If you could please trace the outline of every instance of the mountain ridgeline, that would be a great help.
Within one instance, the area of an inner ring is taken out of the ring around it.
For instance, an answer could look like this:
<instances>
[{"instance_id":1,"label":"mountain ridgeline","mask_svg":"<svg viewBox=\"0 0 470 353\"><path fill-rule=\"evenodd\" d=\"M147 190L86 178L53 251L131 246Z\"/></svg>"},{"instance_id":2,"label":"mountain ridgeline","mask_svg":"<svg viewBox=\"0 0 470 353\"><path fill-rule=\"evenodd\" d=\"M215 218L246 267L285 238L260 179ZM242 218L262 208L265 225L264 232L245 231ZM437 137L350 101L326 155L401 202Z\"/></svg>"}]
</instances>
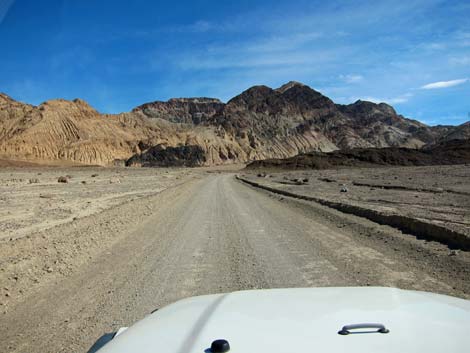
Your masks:
<instances>
[{"instance_id":1,"label":"mountain ridgeline","mask_svg":"<svg viewBox=\"0 0 470 353\"><path fill-rule=\"evenodd\" d=\"M118 164L133 166L204 166L236 163L275 158L286 158L309 152L328 152L343 149L397 147L419 148L455 139L468 139L470 135L470 124L431 127L417 121L398 115L392 107L384 103L377 104L361 100L349 105L335 104L332 100L311 88L298 82L290 82L276 89L263 86L254 86L225 103L213 98L174 98L164 102L158 101L144 104L135 108L130 112L112 115L99 113L82 100L51 100L36 106L18 102L4 94L0 94L0 159L46 163L58 163L66 161L70 163L107 166Z\"/></svg>"}]
</instances>

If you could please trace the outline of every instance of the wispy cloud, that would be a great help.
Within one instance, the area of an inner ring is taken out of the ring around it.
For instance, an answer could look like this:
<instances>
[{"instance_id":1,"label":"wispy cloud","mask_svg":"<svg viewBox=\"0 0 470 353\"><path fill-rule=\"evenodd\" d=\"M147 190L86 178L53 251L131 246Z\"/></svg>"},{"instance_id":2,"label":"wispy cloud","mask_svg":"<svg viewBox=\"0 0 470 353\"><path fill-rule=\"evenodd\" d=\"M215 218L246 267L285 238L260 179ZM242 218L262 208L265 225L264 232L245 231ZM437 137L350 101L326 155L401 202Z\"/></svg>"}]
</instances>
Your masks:
<instances>
[{"instance_id":1,"label":"wispy cloud","mask_svg":"<svg viewBox=\"0 0 470 353\"><path fill-rule=\"evenodd\" d=\"M182 52L172 56L172 61L180 68L186 70L204 70L254 68L268 69L272 67L289 67L296 66L300 72L307 66L318 65L333 62L343 50L339 48L317 50L314 41L323 37L321 32L313 32L297 33L293 32L282 35L261 36L254 39L234 42L229 45L222 43L213 44L196 49L191 48L190 53ZM349 79L359 79L350 75Z\"/></svg>"},{"instance_id":2,"label":"wispy cloud","mask_svg":"<svg viewBox=\"0 0 470 353\"><path fill-rule=\"evenodd\" d=\"M300 52L280 56L278 55L274 55L262 54L250 57L239 55L222 54L214 56L210 56L198 55L191 58L190 57L182 58L178 63L181 68L187 70L209 70L222 69L253 68L259 68L264 69L272 67L287 66L303 65L322 62L326 62L334 55L324 53L320 56L313 58L311 54L307 52Z\"/></svg>"},{"instance_id":3,"label":"wispy cloud","mask_svg":"<svg viewBox=\"0 0 470 353\"><path fill-rule=\"evenodd\" d=\"M394 97L388 98L381 97L367 96L354 96L350 97L347 99L348 103L358 101L356 100L369 101L375 103L401 104L402 103L408 102L414 94L408 93Z\"/></svg>"},{"instance_id":4,"label":"wispy cloud","mask_svg":"<svg viewBox=\"0 0 470 353\"><path fill-rule=\"evenodd\" d=\"M245 49L249 52L272 52L284 50L289 50L296 49L301 46L311 43L315 40L324 36L321 32L302 32L300 33L294 33L281 35L277 35L264 38L258 40L251 43L247 45Z\"/></svg>"},{"instance_id":5,"label":"wispy cloud","mask_svg":"<svg viewBox=\"0 0 470 353\"><path fill-rule=\"evenodd\" d=\"M455 65L470 65L470 56L459 56L457 57L452 57L449 59L449 63Z\"/></svg>"},{"instance_id":6,"label":"wispy cloud","mask_svg":"<svg viewBox=\"0 0 470 353\"><path fill-rule=\"evenodd\" d=\"M347 83L356 83L362 81L363 81L364 77L362 75L356 74L350 74L346 75L341 75L339 76L340 80L341 80Z\"/></svg>"},{"instance_id":7,"label":"wispy cloud","mask_svg":"<svg viewBox=\"0 0 470 353\"><path fill-rule=\"evenodd\" d=\"M447 48L448 44L449 43L439 42L431 42L427 43L423 43L416 47L431 51L445 50Z\"/></svg>"},{"instance_id":8,"label":"wispy cloud","mask_svg":"<svg viewBox=\"0 0 470 353\"><path fill-rule=\"evenodd\" d=\"M468 81L468 77L463 79L459 79L447 81L440 81L431 83L421 86L421 89L427 89L425 90L434 89L438 89L451 87L455 86L460 85Z\"/></svg>"}]
</instances>

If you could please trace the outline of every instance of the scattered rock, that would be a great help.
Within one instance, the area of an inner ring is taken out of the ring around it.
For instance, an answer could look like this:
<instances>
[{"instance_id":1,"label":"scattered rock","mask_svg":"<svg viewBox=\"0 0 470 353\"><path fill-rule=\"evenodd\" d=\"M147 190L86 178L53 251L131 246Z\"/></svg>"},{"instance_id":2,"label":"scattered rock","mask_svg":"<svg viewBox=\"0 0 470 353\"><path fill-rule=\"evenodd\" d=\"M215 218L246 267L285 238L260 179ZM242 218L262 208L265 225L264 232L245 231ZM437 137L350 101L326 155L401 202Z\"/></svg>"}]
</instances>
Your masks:
<instances>
[{"instance_id":1,"label":"scattered rock","mask_svg":"<svg viewBox=\"0 0 470 353\"><path fill-rule=\"evenodd\" d=\"M98 174L92 174L91 177L94 178L98 176Z\"/></svg>"},{"instance_id":2,"label":"scattered rock","mask_svg":"<svg viewBox=\"0 0 470 353\"><path fill-rule=\"evenodd\" d=\"M291 181L297 185L302 185L304 183L303 180L304 179L298 178L294 178L296 179L291 179Z\"/></svg>"},{"instance_id":3,"label":"scattered rock","mask_svg":"<svg viewBox=\"0 0 470 353\"><path fill-rule=\"evenodd\" d=\"M40 193L39 198L49 199L53 198L53 195L51 194L41 194Z\"/></svg>"},{"instance_id":4,"label":"scattered rock","mask_svg":"<svg viewBox=\"0 0 470 353\"><path fill-rule=\"evenodd\" d=\"M336 182L336 180L329 178L318 178L318 180L323 181L329 183Z\"/></svg>"},{"instance_id":5,"label":"scattered rock","mask_svg":"<svg viewBox=\"0 0 470 353\"><path fill-rule=\"evenodd\" d=\"M58 183L68 183L68 181L67 177L63 176L60 176L58 179Z\"/></svg>"},{"instance_id":6,"label":"scattered rock","mask_svg":"<svg viewBox=\"0 0 470 353\"><path fill-rule=\"evenodd\" d=\"M457 250L451 250L449 254L449 256L455 256L459 255L459 251Z\"/></svg>"},{"instance_id":7,"label":"scattered rock","mask_svg":"<svg viewBox=\"0 0 470 353\"><path fill-rule=\"evenodd\" d=\"M31 178L30 180L29 178L29 184L33 184L41 182L38 180L40 179L35 178Z\"/></svg>"}]
</instances>

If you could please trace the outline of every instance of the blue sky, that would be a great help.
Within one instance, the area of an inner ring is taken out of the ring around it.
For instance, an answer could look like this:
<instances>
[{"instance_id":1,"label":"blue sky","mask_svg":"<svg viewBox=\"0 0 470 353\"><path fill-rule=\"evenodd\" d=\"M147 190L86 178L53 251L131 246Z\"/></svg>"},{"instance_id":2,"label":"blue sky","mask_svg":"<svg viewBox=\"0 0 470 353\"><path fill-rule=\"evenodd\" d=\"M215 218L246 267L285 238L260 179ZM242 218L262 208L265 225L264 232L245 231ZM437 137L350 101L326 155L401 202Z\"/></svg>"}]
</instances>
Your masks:
<instances>
[{"instance_id":1,"label":"blue sky","mask_svg":"<svg viewBox=\"0 0 470 353\"><path fill-rule=\"evenodd\" d=\"M112 113L127 111L144 102L189 96L207 96L221 98L224 102L252 85L261 84L276 87L291 80L304 82L340 103L351 103L358 99L388 102L400 113L430 124L460 124L470 119L470 1L409 0L405 1L308 1L300 0L278 1L222 1L194 0L190 1L24 0L0 0L0 36L2 52L0 56L0 90L19 100L34 104L53 98L83 98L100 111Z\"/></svg>"}]
</instances>

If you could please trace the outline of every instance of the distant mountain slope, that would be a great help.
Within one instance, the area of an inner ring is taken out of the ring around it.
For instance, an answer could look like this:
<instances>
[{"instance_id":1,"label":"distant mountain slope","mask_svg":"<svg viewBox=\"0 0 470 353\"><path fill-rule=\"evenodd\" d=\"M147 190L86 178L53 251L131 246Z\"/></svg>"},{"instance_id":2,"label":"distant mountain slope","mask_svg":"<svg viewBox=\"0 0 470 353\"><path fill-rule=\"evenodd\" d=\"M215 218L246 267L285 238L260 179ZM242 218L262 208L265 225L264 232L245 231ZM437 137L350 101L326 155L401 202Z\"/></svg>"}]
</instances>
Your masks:
<instances>
[{"instance_id":1,"label":"distant mountain slope","mask_svg":"<svg viewBox=\"0 0 470 353\"><path fill-rule=\"evenodd\" d=\"M438 138L438 142L447 141L457 139L461 140L464 139L470 139L470 122L466 122L466 123L460 125L456 127L452 126L447 126L444 132L445 133L440 133ZM435 129L440 127L434 127L430 129Z\"/></svg>"},{"instance_id":2,"label":"distant mountain slope","mask_svg":"<svg viewBox=\"0 0 470 353\"><path fill-rule=\"evenodd\" d=\"M46 102L36 107L17 102L5 95L0 95L0 159L22 160L43 163L64 160L81 164L106 165L125 162L133 156L138 156L157 145L161 147L191 145L201 146L206 155L205 164L222 164L221 153L230 154L226 149L232 150L245 161L246 157L236 144L225 142L216 134L213 128L208 128L203 131L159 119L150 119L138 112L114 115L100 114L86 103L80 100L68 101L59 99ZM134 165L139 163L135 160Z\"/></svg>"},{"instance_id":3,"label":"distant mountain slope","mask_svg":"<svg viewBox=\"0 0 470 353\"><path fill-rule=\"evenodd\" d=\"M102 116L83 101L77 100L73 101L57 100L46 102L37 107L35 107L17 102L2 94L0 98L0 153L3 158L37 161L70 160L86 164L108 164L115 159L124 158L135 152L136 140L136 135L149 129L150 121L141 121L135 124L129 124L125 114L117 116ZM138 128L136 124L147 125L145 129Z\"/></svg>"},{"instance_id":4,"label":"distant mountain slope","mask_svg":"<svg viewBox=\"0 0 470 353\"><path fill-rule=\"evenodd\" d=\"M247 136L252 146L257 147L275 138L272 148L289 149L291 136L297 137L303 142L295 142L302 149L318 149L331 150L341 148L402 146L419 147L436 141L443 133L415 120L407 119L397 114L393 108L385 103L377 104L360 100L350 105L338 105L320 93L301 83L290 82L275 90L265 86L254 86L231 99L226 105L208 99L211 104L211 111L206 111L207 103L197 105L195 110L193 106L192 118L187 116L187 102L179 102L180 107L175 109L175 101L150 103L141 107L152 106L152 112L141 109L148 117L160 117L168 120L216 126L235 136ZM311 137L321 143L312 145ZM168 105L173 109L168 115ZM302 141L305 136L310 141ZM181 117L175 117L180 111Z\"/></svg>"},{"instance_id":5,"label":"distant mountain slope","mask_svg":"<svg viewBox=\"0 0 470 353\"><path fill-rule=\"evenodd\" d=\"M82 100L67 101L59 99L46 102L36 107L18 102L0 93L0 158L39 162L58 161L62 160L85 164L110 165L117 162L125 162L129 165L209 165L250 161L271 158L285 158L312 151L324 151L360 147L409 147L416 148L456 138L464 139L470 137L470 125L431 127L398 115L390 105L360 101L347 105L339 105L315 90L298 82L290 82L276 89L263 86L254 86L225 103L213 98L178 98L163 102L150 102L134 108L131 112L113 115L99 113Z\"/></svg>"},{"instance_id":6,"label":"distant mountain slope","mask_svg":"<svg viewBox=\"0 0 470 353\"><path fill-rule=\"evenodd\" d=\"M326 153L320 152L311 152L284 159L271 159L255 161L247 165L247 169L327 169L341 167L369 167L392 166L419 166L434 165L463 164L470 163L470 140L452 140L421 149L414 149L399 147L375 148L361 148L338 150Z\"/></svg>"}]
</instances>

